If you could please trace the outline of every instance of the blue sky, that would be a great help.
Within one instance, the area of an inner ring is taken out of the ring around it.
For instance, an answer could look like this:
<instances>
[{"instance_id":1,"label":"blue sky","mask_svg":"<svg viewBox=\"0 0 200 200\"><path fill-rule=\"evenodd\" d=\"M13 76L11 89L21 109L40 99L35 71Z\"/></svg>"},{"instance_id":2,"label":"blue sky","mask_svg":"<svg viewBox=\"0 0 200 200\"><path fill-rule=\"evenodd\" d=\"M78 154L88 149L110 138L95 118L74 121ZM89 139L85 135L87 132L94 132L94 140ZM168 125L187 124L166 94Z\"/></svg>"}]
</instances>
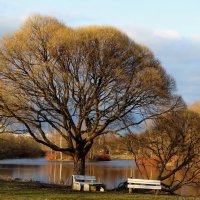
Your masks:
<instances>
[{"instance_id":1,"label":"blue sky","mask_svg":"<svg viewBox=\"0 0 200 200\"><path fill-rule=\"evenodd\" d=\"M0 0L0 37L7 32L15 31L24 21L29 15L36 14L49 15L54 16L69 26L75 27L89 25L109 25L117 27L130 36L134 40L147 46L152 49L155 55L160 61L169 74L173 76L176 80L178 93L183 96L186 103L191 104L196 101L200 100L200 13L200 0L169 0L165 1L157 0Z\"/></svg>"}]
</instances>

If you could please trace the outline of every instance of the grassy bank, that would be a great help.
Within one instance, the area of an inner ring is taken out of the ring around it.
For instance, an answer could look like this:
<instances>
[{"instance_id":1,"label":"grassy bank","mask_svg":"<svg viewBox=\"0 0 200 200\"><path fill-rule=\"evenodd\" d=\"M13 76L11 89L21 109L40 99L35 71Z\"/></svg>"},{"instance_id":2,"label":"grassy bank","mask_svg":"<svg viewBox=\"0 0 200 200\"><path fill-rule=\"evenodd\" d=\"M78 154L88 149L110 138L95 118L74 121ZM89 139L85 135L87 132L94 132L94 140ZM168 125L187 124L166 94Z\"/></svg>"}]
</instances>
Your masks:
<instances>
[{"instance_id":1,"label":"grassy bank","mask_svg":"<svg viewBox=\"0 0 200 200\"><path fill-rule=\"evenodd\" d=\"M31 182L24 182L8 181L0 180L0 200L56 200L62 200L66 199L75 200L81 199L86 200L138 200L182 200L180 199L189 200L194 200L194 198L184 198L176 196L157 195L143 194L128 194L128 192L115 192L111 191L102 193L98 192L80 192L72 191L69 187L56 185L46 184Z\"/></svg>"}]
</instances>

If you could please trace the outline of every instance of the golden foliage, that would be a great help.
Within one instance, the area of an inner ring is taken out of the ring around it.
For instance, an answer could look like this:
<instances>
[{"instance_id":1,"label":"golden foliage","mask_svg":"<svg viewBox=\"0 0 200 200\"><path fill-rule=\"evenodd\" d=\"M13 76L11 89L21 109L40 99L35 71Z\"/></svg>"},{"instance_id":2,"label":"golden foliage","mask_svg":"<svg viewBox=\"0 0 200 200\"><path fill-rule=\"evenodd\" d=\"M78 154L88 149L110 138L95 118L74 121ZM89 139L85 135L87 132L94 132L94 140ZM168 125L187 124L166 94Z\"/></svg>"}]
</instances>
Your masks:
<instances>
[{"instance_id":1,"label":"golden foliage","mask_svg":"<svg viewBox=\"0 0 200 200\"><path fill-rule=\"evenodd\" d=\"M16 120L25 127L26 131L30 133L35 140L57 151L67 151L75 155L77 151L85 156L91 147L94 139L100 135L108 133L111 131L118 132L131 128L145 120L173 108L177 105L178 99L172 92L175 86L174 81L165 71L149 49L141 45L137 44L126 35L115 28L111 27L99 26L77 28L73 29L68 27L51 17L33 16L26 21L19 31L11 35L4 37L0 49L0 112ZM55 130L68 142L67 146L61 147L53 142L47 137L48 129L43 127L49 127L50 131ZM138 119L138 115L143 116Z\"/></svg>"},{"instance_id":2,"label":"golden foliage","mask_svg":"<svg viewBox=\"0 0 200 200\"><path fill-rule=\"evenodd\" d=\"M194 103L193 104L188 106L188 109L198 113L200 114L200 102L198 101Z\"/></svg>"}]
</instances>

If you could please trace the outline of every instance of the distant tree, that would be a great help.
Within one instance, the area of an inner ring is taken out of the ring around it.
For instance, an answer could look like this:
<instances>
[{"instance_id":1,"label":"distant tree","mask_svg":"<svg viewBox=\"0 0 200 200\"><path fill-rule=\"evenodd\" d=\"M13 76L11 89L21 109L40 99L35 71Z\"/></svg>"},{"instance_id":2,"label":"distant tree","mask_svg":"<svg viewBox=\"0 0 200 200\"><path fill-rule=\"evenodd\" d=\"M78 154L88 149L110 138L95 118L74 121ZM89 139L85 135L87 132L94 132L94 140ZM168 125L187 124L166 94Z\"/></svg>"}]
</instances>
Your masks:
<instances>
[{"instance_id":1,"label":"distant tree","mask_svg":"<svg viewBox=\"0 0 200 200\"><path fill-rule=\"evenodd\" d=\"M112 27L89 27L73 29L66 27L55 19L51 17L34 16L27 20L21 29L14 34L4 37L1 45L0 54L0 110L1 114L15 120L15 127L19 133L22 128L21 132L28 132L36 141L49 147L56 151L60 151L70 154L74 160L74 173L79 174L85 174L85 157L92 146L95 138L103 134L120 132L133 127L150 118L172 109L177 106L179 99L174 94L174 81L165 71L154 57L150 50L143 46L137 44L124 34ZM58 133L67 141L67 145L61 147L50 139L48 132L54 132L54 129Z\"/></svg>"},{"instance_id":2,"label":"distant tree","mask_svg":"<svg viewBox=\"0 0 200 200\"><path fill-rule=\"evenodd\" d=\"M188 106L188 109L191 110L200 114L200 101L197 101L191 105Z\"/></svg>"},{"instance_id":3,"label":"distant tree","mask_svg":"<svg viewBox=\"0 0 200 200\"><path fill-rule=\"evenodd\" d=\"M10 133L3 133L1 134L0 135L0 159L4 159L21 158L32 158L41 157L45 155L45 152L41 149L41 145L35 141L34 142L33 138L28 135L18 135Z\"/></svg>"},{"instance_id":4,"label":"distant tree","mask_svg":"<svg viewBox=\"0 0 200 200\"><path fill-rule=\"evenodd\" d=\"M98 137L98 139L94 141L92 148L90 150L89 154L89 158L92 159L95 157L93 156L104 154L109 154L111 157L112 159L113 155L121 154L120 155L127 153L126 146L124 145L122 137L119 136L115 134L105 134L107 135L102 135Z\"/></svg>"},{"instance_id":5,"label":"distant tree","mask_svg":"<svg viewBox=\"0 0 200 200\"><path fill-rule=\"evenodd\" d=\"M145 132L146 133L135 135L137 134L130 134L125 137L125 141L128 149L133 155L139 169L148 169L149 166L155 167L157 172L157 179L162 180L163 190L168 192L173 193L184 185L199 184L200 182L200 116L196 113L186 110L176 112L172 112L157 119L152 129ZM143 175L149 176L148 170L143 170Z\"/></svg>"}]
</instances>

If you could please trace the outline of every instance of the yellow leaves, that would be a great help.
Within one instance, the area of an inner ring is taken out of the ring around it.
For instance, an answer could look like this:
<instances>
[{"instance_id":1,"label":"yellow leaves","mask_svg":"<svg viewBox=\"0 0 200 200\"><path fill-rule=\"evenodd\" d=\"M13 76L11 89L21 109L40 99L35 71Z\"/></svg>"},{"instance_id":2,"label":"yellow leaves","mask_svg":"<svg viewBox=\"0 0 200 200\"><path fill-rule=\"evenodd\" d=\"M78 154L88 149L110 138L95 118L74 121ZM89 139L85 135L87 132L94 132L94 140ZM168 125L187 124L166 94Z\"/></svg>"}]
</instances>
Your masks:
<instances>
[{"instance_id":1,"label":"yellow leaves","mask_svg":"<svg viewBox=\"0 0 200 200\"><path fill-rule=\"evenodd\" d=\"M159 68L153 67L152 66L146 67L144 66L143 68L136 72L134 78L133 76L132 85L134 86L133 89L136 87L137 88L142 88L142 90L146 91L146 95L149 94L147 95L151 94L153 96L161 98L168 98L170 97L170 93L168 91L168 87L171 86L172 82L168 81L171 79L168 80L169 77L166 77L166 75L163 76L163 75Z\"/></svg>"},{"instance_id":2,"label":"yellow leaves","mask_svg":"<svg viewBox=\"0 0 200 200\"><path fill-rule=\"evenodd\" d=\"M51 35L56 31L61 28L62 28L66 27L60 22L56 19L52 17L36 15L29 17L22 27L21 28L22 32L25 32L38 35Z\"/></svg>"},{"instance_id":3,"label":"yellow leaves","mask_svg":"<svg viewBox=\"0 0 200 200\"><path fill-rule=\"evenodd\" d=\"M153 85L158 86L163 83L162 82L161 77L159 71L155 68L145 67L147 68L143 68L143 70L139 71L137 75L138 79L142 82L143 85L149 87L147 86L151 86L152 87Z\"/></svg>"},{"instance_id":4,"label":"yellow leaves","mask_svg":"<svg viewBox=\"0 0 200 200\"><path fill-rule=\"evenodd\" d=\"M102 43L112 44L112 45L116 46L116 45L120 47L125 46L129 43L130 40L129 39L126 35L117 29L113 27L107 26L91 26L87 27L83 27L75 29L82 41L83 40L92 40L96 39L100 41Z\"/></svg>"},{"instance_id":5,"label":"yellow leaves","mask_svg":"<svg viewBox=\"0 0 200 200\"><path fill-rule=\"evenodd\" d=\"M124 40L124 41L128 39L128 37L120 31L117 29L113 27L107 26L89 26L87 27L83 27L75 29L75 31L80 32L78 33L85 35L83 34L87 33L91 35L96 36L98 38L105 39L105 38L109 40L109 39L113 39L118 40L119 38Z\"/></svg>"},{"instance_id":6,"label":"yellow leaves","mask_svg":"<svg viewBox=\"0 0 200 200\"><path fill-rule=\"evenodd\" d=\"M63 30L66 30L70 28L68 28L54 18L51 17L33 16L26 21L19 31L18 31L11 36L8 36L4 37L3 42L4 45L7 50L7 52L11 53L15 53L19 52L26 53L30 51L33 52L33 50L41 50L43 47L48 46L49 48L53 46L52 45L48 45L49 41L52 40L53 36L55 35L57 31L62 30L59 32L63 32Z\"/></svg>"},{"instance_id":7,"label":"yellow leaves","mask_svg":"<svg viewBox=\"0 0 200 200\"><path fill-rule=\"evenodd\" d=\"M200 114L200 101L198 101L193 104L189 106L188 107L189 110L196 112Z\"/></svg>"},{"instance_id":8,"label":"yellow leaves","mask_svg":"<svg viewBox=\"0 0 200 200\"><path fill-rule=\"evenodd\" d=\"M112 79L122 83L121 85L128 85L132 83L132 88L143 87L142 89L149 90L158 94L158 91L165 93L169 91L166 75L164 71L160 66L149 49L141 45L136 44L123 33L115 28L107 26L94 26L78 28L74 29L67 27L54 18L50 17L45 17L37 15L29 18L21 28L20 30L11 36L4 37L2 55L0 54L2 62L9 61L6 65L8 74L12 69L17 73L21 74L20 78L26 76L26 78L38 79L43 76L43 81L54 74L58 74L65 73L65 76L68 77L67 73L72 73L72 77L76 75L76 79L85 80L86 77L105 76L105 79Z\"/></svg>"},{"instance_id":9,"label":"yellow leaves","mask_svg":"<svg viewBox=\"0 0 200 200\"><path fill-rule=\"evenodd\" d=\"M50 39L47 47L49 51L53 54L54 54L58 51L71 51L76 47L74 47L76 44L76 37L75 33L72 29L66 28L61 28L57 30Z\"/></svg>"},{"instance_id":10,"label":"yellow leaves","mask_svg":"<svg viewBox=\"0 0 200 200\"><path fill-rule=\"evenodd\" d=\"M4 101L2 102L7 102L10 106L10 108L13 107L14 104L18 104L20 102L18 98L17 97L18 93L19 94L15 87L13 87L10 83L8 88L8 84L4 83L1 80L0 85L0 96L1 102ZM22 98L21 103L23 100Z\"/></svg>"},{"instance_id":11,"label":"yellow leaves","mask_svg":"<svg viewBox=\"0 0 200 200\"><path fill-rule=\"evenodd\" d=\"M11 36L6 36L4 37L3 42L4 46L9 54L13 55L20 52L25 51L27 50L26 43L27 39L28 39L26 35L20 31L15 34Z\"/></svg>"},{"instance_id":12,"label":"yellow leaves","mask_svg":"<svg viewBox=\"0 0 200 200\"><path fill-rule=\"evenodd\" d=\"M91 54L95 54L96 58L100 57L99 52L101 51L105 60L108 60L108 58L112 53L112 51L126 51L127 48L129 48L130 39L124 34L118 30L112 27L108 27L102 26L99 27L95 26L72 29L65 26L53 17L46 17L38 15L29 18L24 24L19 31L10 36L5 37L3 41L4 51L5 49L7 54L12 58L22 59L26 61L29 59L29 61L47 59L48 53L54 57L58 55L63 52L69 55L77 55L81 52L86 57L92 58ZM113 61L110 57L110 63L111 61L115 62L115 57Z\"/></svg>"}]
</instances>

